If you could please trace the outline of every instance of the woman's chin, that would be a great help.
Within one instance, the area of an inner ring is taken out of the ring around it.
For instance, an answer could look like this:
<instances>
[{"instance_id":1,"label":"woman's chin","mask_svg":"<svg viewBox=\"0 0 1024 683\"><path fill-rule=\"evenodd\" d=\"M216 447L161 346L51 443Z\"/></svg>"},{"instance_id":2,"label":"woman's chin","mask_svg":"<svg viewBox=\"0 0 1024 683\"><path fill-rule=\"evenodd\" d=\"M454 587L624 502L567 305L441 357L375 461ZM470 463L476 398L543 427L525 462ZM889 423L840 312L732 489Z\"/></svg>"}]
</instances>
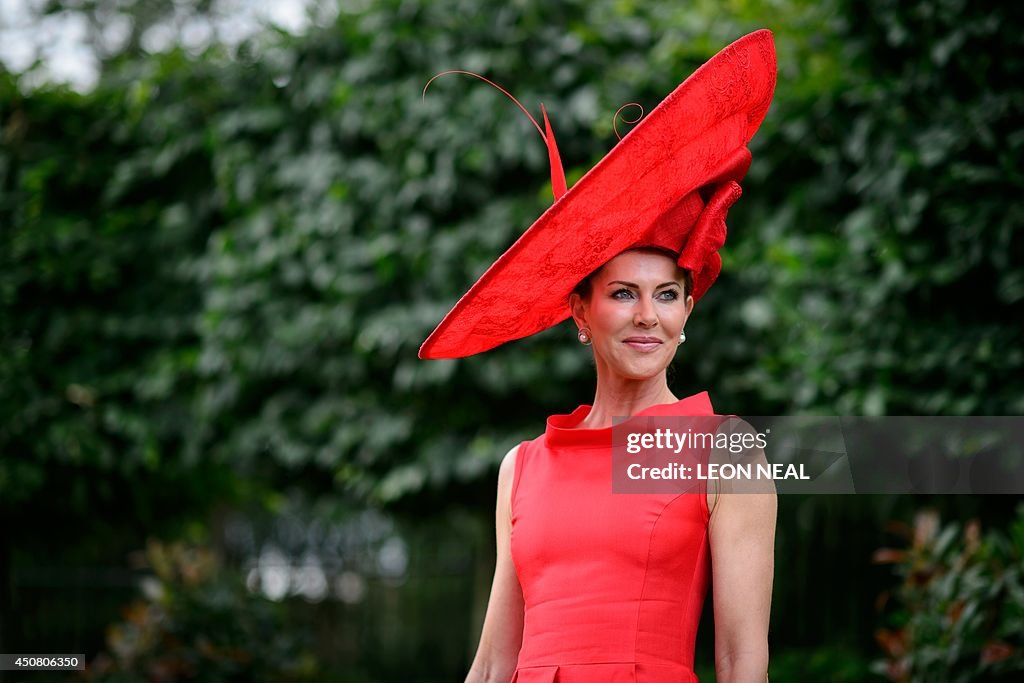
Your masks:
<instances>
[{"instance_id":1,"label":"woman's chin","mask_svg":"<svg viewBox=\"0 0 1024 683\"><path fill-rule=\"evenodd\" d=\"M652 356L641 359L618 359L618 362L611 364L611 369L617 374L624 378L637 380L653 378L665 370L668 364L671 359L662 358L660 354L656 357Z\"/></svg>"}]
</instances>

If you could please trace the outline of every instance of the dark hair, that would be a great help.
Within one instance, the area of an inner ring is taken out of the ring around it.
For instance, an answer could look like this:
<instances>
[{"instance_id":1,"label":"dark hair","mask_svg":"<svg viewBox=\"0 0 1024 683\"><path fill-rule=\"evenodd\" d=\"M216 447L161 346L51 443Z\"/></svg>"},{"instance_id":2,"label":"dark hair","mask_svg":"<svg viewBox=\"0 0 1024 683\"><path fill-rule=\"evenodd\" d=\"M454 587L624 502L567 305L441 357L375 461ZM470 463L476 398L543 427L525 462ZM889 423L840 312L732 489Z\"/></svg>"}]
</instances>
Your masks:
<instances>
[{"instance_id":1,"label":"dark hair","mask_svg":"<svg viewBox=\"0 0 1024 683\"><path fill-rule=\"evenodd\" d=\"M582 279L574 288L572 292L576 293L585 301L589 300L592 292L592 280L601 270L605 266L601 265ZM653 246L640 246L624 250L621 254L630 251L639 251L649 253L657 253L670 257L674 261L678 258L678 254L666 248L652 245ZM691 294L693 288L692 275L688 269L683 269L683 279L684 299Z\"/></svg>"}]
</instances>

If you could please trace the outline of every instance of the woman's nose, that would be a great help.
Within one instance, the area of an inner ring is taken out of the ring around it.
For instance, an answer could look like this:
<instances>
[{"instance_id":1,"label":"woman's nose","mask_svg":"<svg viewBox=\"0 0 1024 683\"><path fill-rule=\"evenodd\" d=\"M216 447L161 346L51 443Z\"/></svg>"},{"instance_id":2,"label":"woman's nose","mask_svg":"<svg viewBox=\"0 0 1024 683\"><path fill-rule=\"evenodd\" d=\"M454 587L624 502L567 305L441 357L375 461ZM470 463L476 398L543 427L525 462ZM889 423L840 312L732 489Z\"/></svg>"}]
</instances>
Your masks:
<instances>
[{"instance_id":1,"label":"woman's nose","mask_svg":"<svg viewBox=\"0 0 1024 683\"><path fill-rule=\"evenodd\" d=\"M634 318L635 324L642 326L649 327L654 326L657 322L657 315L653 304L648 298L642 298L640 302L639 307Z\"/></svg>"}]
</instances>

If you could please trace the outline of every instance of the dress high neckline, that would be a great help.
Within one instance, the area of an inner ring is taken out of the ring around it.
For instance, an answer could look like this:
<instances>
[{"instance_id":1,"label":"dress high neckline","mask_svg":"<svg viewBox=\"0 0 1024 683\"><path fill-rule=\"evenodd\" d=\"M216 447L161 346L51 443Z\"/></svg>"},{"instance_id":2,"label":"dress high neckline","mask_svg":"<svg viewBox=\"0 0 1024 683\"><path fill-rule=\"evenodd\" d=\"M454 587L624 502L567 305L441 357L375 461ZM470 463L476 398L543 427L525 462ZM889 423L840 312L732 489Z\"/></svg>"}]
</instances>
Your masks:
<instances>
[{"instance_id":1,"label":"dress high neckline","mask_svg":"<svg viewBox=\"0 0 1024 683\"><path fill-rule=\"evenodd\" d=\"M613 427L597 428L576 428L589 414L594 406L585 404L577 407L572 413L551 415L547 418L544 441L548 448L568 446L585 447L611 447ZM715 415L707 390L666 404L655 404L638 412L633 416L662 415L677 415L681 416L702 415Z\"/></svg>"}]
</instances>

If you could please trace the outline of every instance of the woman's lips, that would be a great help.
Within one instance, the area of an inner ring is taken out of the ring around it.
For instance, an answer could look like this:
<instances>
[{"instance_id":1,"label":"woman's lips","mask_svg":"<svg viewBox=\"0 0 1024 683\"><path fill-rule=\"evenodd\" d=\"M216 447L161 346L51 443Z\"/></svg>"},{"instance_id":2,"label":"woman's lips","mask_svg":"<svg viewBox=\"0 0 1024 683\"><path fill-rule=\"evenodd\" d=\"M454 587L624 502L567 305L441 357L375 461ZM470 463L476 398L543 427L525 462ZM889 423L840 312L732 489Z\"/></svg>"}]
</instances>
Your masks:
<instances>
[{"instance_id":1,"label":"woman's lips","mask_svg":"<svg viewBox=\"0 0 1024 683\"><path fill-rule=\"evenodd\" d=\"M660 347L661 343L660 341L649 341L645 342L637 341L625 341L624 343L628 346L642 353L649 353Z\"/></svg>"}]
</instances>

